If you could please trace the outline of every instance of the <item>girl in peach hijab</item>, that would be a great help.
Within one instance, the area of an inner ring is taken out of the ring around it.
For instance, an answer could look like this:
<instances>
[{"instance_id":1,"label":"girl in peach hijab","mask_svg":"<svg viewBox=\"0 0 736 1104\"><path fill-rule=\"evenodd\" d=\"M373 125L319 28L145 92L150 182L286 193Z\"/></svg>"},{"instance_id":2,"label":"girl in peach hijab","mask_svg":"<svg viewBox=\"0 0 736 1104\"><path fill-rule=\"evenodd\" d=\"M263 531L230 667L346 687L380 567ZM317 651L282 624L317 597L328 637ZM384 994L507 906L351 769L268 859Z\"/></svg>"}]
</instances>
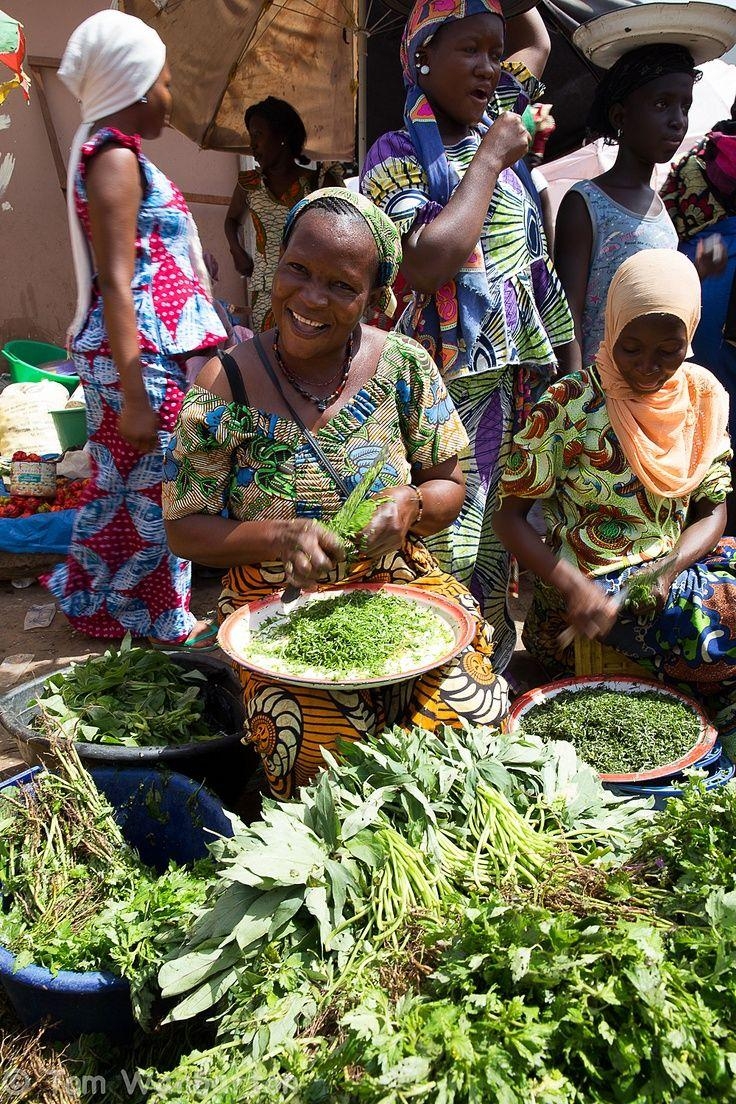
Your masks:
<instances>
[{"instance_id":1,"label":"girl in peach hijab","mask_svg":"<svg viewBox=\"0 0 736 1104\"><path fill-rule=\"evenodd\" d=\"M639 663L660 679L680 685L702 700L723 735L736 734L736 541L723 538L730 483L727 393L711 373L686 359L700 315L700 282L692 263L682 255L668 250L646 250L633 255L618 269L608 292L604 336L593 367L559 379L548 388L519 434L501 483L502 502L495 528L506 547L536 575L534 600L524 628L524 644L550 676L573 673L572 633L562 647L559 638L568 627L577 635L600 639ZM621 601L632 578L649 580L653 600L645 610ZM548 531L543 542L525 519L534 499L541 499Z\"/></svg>"}]
</instances>

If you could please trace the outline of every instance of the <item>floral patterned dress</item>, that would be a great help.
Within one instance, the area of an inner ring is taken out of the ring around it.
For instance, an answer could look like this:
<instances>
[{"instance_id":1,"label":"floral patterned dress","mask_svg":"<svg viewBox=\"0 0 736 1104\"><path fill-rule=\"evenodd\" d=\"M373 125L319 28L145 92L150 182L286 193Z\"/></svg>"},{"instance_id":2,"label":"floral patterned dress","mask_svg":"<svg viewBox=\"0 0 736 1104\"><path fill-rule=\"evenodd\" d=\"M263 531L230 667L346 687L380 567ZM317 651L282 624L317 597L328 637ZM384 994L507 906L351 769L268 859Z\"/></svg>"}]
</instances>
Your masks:
<instances>
[{"instance_id":1,"label":"floral patterned dress","mask_svg":"<svg viewBox=\"0 0 736 1104\"><path fill-rule=\"evenodd\" d=\"M373 562L365 561L353 566L348 577L373 582L409 583L451 598L472 612L478 626L474 642L453 661L421 678L377 691L311 690L287 686L240 669L246 712L246 736L260 752L273 793L286 798L311 778L322 762L321 748L334 748L337 736L354 741L394 723L418 724L428 728L465 719L478 724L496 724L507 711L506 683L493 672L491 634L472 597L460 583L442 572L419 540L411 538L402 549ZM304 440L299 428L290 419L225 400L195 385L188 394L165 459L164 516L174 519L198 513L217 515L227 508L229 516L245 521L302 517L328 521L342 505L342 495ZM409 482L413 471L442 463L462 450L468 438L434 364L420 345L400 335L389 333L373 378L316 434L321 447L351 488L383 452L386 459L373 490ZM276 561L233 567L225 577L220 603L222 617L246 603L269 595L285 586L284 565ZM344 567L333 576L332 584L345 579Z\"/></svg>"},{"instance_id":2,"label":"floral patterned dress","mask_svg":"<svg viewBox=\"0 0 736 1104\"><path fill-rule=\"evenodd\" d=\"M181 191L141 153L140 138L107 127L95 133L83 147L76 183L76 208L87 237L91 241L86 184L88 164L101 147L113 143L131 149L137 156L145 192L138 213L134 272L132 284L144 385L150 404L159 416L159 450L141 455L118 434L117 422L123 403L120 381L108 341L103 302L96 278L93 283L87 315L71 346L75 369L84 384L92 475L84 500L76 512L68 559L40 581L54 594L73 627L95 638L121 638L128 633L176 642L187 638L196 621L189 611L191 565L169 552L161 512L162 453L179 412L186 387L183 361L190 353L216 347L227 336L193 268L189 253L193 222Z\"/></svg>"},{"instance_id":3,"label":"floral patterned dress","mask_svg":"<svg viewBox=\"0 0 736 1104\"><path fill-rule=\"evenodd\" d=\"M515 436L515 447L501 481L501 494L542 501L547 531L547 545L557 556L594 578L611 596L616 594L639 568L653 567L671 552L681 537L691 501L724 502L731 488L729 463L732 453L727 439L700 486L687 498L665 498L646 489L630 468L608 417L604 394L594 368L569 375L552 384L532 411L527 425ZM727 538L712 552L676 576L663 611L652 620L622 614L605 642L650 669L654 676L672 682L702 700L722 734L736 733L736 542ZM523 635L525 646L551 676L574 673L572 646L560 651L556 639L566 625L562 595L538 579Z\"/></svg>"}]
</instances>

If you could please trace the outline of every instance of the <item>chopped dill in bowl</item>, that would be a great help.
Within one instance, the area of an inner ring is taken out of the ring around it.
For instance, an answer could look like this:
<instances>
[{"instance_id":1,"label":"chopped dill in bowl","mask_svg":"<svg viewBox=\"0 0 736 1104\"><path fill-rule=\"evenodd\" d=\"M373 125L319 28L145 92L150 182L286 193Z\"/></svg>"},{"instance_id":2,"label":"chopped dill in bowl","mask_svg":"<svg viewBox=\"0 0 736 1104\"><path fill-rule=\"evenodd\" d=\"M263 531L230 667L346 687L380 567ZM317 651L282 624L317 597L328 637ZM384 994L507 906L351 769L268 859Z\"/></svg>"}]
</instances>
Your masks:
<instances>
[{"instance_id":1,"label":"chopped dill in bowl","mask_svg":"<svg viewBox=\"0 0 736 1104\"><path fill-rule=\"evenodd\" d=\"M525 733L547 740L566 740L573 744L578 754L601 774L626 774L655 769L679 759L695 746L701 731L700 721L691 708L671 696L652 691L630 694L608 690L602 687L576 691L566 690L533 707L520 718L520 727Z\"/></svg>"},{"instance_id":2,"label":"chopped dill in bowl","mask_svg":"<svg viewBox=\"0 0 736 1104\"><path fill-rule=\"evenodd\" d=\"M444 619L430 608L409 599L368 591L356 591L331 598L316 599L289 613L271 617L255 630L242 654L250 661L277 673L319 678L331 682L376 678L398 675L445 655L455 642L454 633Z\"/></svg>"}]
</instances>

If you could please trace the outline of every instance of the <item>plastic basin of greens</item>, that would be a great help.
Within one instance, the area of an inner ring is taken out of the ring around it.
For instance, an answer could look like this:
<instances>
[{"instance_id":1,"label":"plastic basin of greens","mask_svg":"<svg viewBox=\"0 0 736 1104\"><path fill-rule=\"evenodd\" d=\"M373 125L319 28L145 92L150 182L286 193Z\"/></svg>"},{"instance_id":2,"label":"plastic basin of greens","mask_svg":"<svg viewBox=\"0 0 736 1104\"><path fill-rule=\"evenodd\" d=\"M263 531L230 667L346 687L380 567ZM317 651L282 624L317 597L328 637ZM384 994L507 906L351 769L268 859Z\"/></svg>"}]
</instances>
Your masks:
<instances>
[{"instance_id":1,"label":"plastic basin of greens","mask_svg":"<svg viewBox=\"0 0 736 1104\"><path fill-rule=\"evenodd\" d=\"M208 741L165 747L129 747L117 745L75 742L75 750L88 768L96 764L109 764L124 767L145 766L169 769L206 783L226 800L236 796L243 783L255 771L256 757L252 749L242 745L243 715L240 684L230 665L210 656L171 652L170 657L184 669L204 672L207 680L202 690L206 700L206 714L215 731L220 730L225 734ZM29 724L38 710L29 703L40 694L49 675L47 674L14 687L0 699L0 721L16 740L22 758L30 765L51 761L50 741Z\"/></svg>"},{"instance_id":2,"label":"plastic basin of greens","mask_svg":"<svg viewBox=\"0 0 736 1104\"><path fill-rule=\"evenodd\" d=\"M143 862L158 871L163 871L171 860L187 866L205 856L213 834L228 837L233 835L232 825L220 802L211 794L188 778L174 773L98 766L89 768L95 783L113 807L124 837L139 853ZM55 975L43 967L31 965L14 972L15 955L0 946L0 982L18 1018L24 1026L35 1027L47 1020L50 1024L48 1038L71 1039L87 1033L102 1033L118 1038L129 1038L134 1026L128 982L110 973L60 971ZM34 767L0 784L0 791L16 786L32 786L34 777L44 768Z\"/></svg>"},{"instance_id":3,"label":"plastic basin of greens","mask_svg":"<svg viewBox=\"0 0 736 1104\"><path fill-rule=\"evenodd\" d=\"M698 763L713 747L717 738L717 733L698 704L690 698L680 692L655 681L630 677L609 677L591 676L557 680L521 695L512 705L505 723L508 731L513 732L524 727L523 717L537 706L544 704L565 691L574 693L598 689L611 691L628 696L656 691L660 695L681 703L693 712L699 722L700 732L693 746L677 760L643 771L627 773L599 774L604 783L635 783L667 779ZM562 732L559 738L566 739Z\"/></svg>"}]
</instances>

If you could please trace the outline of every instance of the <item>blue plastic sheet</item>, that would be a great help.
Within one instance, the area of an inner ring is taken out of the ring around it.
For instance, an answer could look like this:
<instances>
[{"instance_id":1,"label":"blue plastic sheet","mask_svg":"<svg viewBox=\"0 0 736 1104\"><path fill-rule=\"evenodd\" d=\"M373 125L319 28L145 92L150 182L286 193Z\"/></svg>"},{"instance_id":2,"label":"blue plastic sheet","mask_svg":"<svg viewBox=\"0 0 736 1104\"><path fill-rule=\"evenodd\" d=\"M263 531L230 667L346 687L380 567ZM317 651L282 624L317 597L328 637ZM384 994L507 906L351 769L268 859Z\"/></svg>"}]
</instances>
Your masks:
<instances>
[{"instance_id":1,"label":"blue plastic sheet","mask_svg":"<svg viewBox=\"0 0 736 1104\"><path fill-rule=\"evenodd\" d=\"M64 554L68 552L71 539L72 526L75 513L74 508L52 513L44 513L18 519L0 518L0 551L11 553L44 554Z\"/></svg>"}]
</instances>

